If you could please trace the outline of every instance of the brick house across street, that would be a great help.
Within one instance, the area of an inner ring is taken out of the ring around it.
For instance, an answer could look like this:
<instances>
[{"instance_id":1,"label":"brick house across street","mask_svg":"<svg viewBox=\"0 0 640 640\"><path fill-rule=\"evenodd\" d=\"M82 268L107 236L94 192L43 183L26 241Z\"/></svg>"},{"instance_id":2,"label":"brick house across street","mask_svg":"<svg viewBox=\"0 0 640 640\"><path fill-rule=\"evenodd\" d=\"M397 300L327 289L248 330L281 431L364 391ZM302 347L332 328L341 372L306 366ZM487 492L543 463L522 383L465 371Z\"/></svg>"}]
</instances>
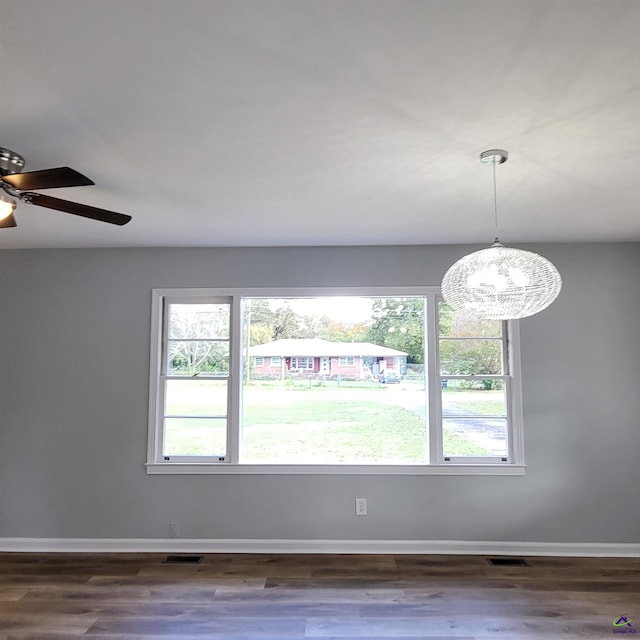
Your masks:
<instances>
[{"instance_id":1,"label":"brick house across street","mask_svg":"<svg viewBox=\"0 0 640 640\"><path fill-rule=\"evenodd\" d=\"M251 359L251 378L283 378L293 376L312 375L329 379L340 377L346 379L374 379L385 371L393 370L400 375L405 372L407 353L402 351L366 342L333 342L316 338L311 339L283 339L250 347L249 352Z\"/></svg>"}]
</instances>

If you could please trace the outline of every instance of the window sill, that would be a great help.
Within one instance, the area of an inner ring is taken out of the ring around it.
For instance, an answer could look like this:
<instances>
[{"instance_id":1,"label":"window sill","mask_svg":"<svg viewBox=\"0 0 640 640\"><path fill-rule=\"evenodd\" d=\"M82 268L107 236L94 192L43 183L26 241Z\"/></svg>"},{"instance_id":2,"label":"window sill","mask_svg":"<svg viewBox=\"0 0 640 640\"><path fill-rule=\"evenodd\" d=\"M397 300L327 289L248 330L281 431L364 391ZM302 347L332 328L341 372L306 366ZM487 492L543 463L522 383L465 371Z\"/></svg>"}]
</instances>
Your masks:
<instances>
[{"instance_id":1,"label":"window sill","mask_svg":"<svg viewBox=\"0 0 640 640\"><path fill-rule=\"evenodd\" d=\"M232 465L227 463L216 464L201 463L146 463L147 475L236 475L364 475L488 475L492 475L525 476L526 465L506 464L476 464L406 465L303 465L257 464Z\"/></svg>"}]
</instances>

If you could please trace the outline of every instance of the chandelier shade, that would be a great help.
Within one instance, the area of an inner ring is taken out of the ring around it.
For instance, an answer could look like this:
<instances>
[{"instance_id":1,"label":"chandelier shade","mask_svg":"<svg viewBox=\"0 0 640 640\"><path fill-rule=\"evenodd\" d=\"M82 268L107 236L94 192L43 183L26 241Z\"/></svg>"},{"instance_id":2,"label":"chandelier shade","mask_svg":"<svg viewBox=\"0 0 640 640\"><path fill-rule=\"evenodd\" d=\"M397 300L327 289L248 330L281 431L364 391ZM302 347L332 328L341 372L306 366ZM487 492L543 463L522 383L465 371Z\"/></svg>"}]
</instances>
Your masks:
<instances>
[{"instance_id":1,"label":"chandelier shade","mask_svg":"<svg viewBox=\"0 0 640 640\"><path fill-rule=\"evenodd\" d=\"M441 289L445 302L461 315L481 319L503 320L524 318L536 314L550 305L559 295L562 285L561 276L553 264L545 258L533 252L504 246L496 241L491 247L466 255L451 266L443 278Z\"/></svg>"}]
</instances>

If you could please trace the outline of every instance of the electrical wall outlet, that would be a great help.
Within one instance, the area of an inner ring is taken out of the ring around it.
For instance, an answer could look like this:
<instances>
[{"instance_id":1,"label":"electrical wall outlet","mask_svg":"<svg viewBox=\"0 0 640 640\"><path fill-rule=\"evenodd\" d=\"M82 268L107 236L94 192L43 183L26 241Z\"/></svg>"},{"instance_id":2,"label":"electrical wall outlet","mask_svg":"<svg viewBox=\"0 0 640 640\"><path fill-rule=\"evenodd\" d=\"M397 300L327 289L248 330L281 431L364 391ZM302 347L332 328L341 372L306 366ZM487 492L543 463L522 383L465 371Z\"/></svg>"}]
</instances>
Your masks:
<instances>
[{"instance_id":1,"label":"electrical wall outlet","mask_svg":"<svg viewBox=\"0 0 640 640\"><path fill-rule=\"evenodd\" d=\"M357 516L367 516L367 503L366 498L355 498L355 512Z\"/></svg>"},{"instance_id":2,"label":"electrical wall outlet","mask_svg":"<svg viewBox=\"0 0 640 640\"><path fill-rule=\"evenodd\" d=\"M169 538L178 538L179 536L179 523L177 522L170 522L169 525Z\"/></svg>"}]
</instances>

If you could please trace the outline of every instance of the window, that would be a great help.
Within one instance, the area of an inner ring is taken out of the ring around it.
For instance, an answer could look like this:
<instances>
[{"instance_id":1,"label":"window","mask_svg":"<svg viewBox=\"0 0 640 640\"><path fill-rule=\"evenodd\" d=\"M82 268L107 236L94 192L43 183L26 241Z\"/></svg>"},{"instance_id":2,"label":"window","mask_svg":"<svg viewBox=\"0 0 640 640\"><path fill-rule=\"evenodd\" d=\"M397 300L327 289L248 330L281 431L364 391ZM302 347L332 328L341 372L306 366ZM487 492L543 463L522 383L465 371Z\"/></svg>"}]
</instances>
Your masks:
<instances>
[{"instance_id":1,"label":"window","mask_svg":"<svg viewBox=\"0 0 640 640\"><path fill-rule=\"evenodd\" d=\"M314 358L305 356L301 357L297 357L293 356L290 360L290 368L293 370L314 370Z\"/></svg>"},{"instance_id":2,"label":"window","mask_svg":"<svg viewBox=\"0 0 640 640\"><path fill-rule=\"evenodd\" d=\"M523 458L517 322L470 321L457 316L441 301L437 287L395 288L362 290L356 295L335 290L157 290L153 291L151 387L147 472L151 473L523 473ZM346 350L357 351L357 356L338 355ZM275 368L265 372L266 357Z\"/></svg>"},{"instance_id":3,"label":"window","mask_svg":"<svg viewBox=\"0 0 640 640\"><path fill-rule=\"evenodd\" d=\"M190 303L167 298L164 305L161 371L158 380L158 405L161 410L158 416L158 429L162 432L160 456L165 460L196 459L200 458L226 460L228 424L230 322L230 303L228 299L218 298Z\"/></svg>"},{"instance_id":4,"label":"window","mask_svg":"<svg viewBox=\"0 0 640 640\"><path fill-rule=\"evenodd\" d=\"M439 330L438 352L443 432L460 436L455 440L443 440L443 460L448 461L457 458L473 459L479 456L474 442L481 450L479 458L490 454L506 461L508 457L507 389L509 382L506 334L501 321L481 320L471 320L455 316L445 302L438 303Z\"/></svg>"}]
</instances>

